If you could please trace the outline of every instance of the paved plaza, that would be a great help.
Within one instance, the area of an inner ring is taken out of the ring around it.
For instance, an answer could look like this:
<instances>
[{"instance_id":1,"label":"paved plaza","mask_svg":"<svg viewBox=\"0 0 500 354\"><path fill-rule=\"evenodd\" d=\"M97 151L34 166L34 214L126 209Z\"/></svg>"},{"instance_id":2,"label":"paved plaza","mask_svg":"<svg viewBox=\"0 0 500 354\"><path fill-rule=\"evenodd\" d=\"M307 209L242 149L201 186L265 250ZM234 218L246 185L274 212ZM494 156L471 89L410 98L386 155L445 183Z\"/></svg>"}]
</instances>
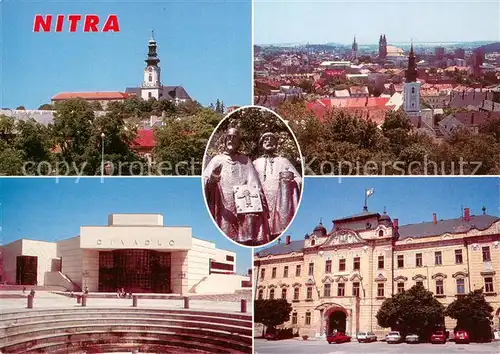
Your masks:
<instances>
[{"instance_id":1,"label":"paved plaza","mask_svg":"<svg viewBox=\"0 0 500 354\"><path fill-rule=\"evenodd\" d=\"M81 307L81 304L77 304L77 299L59 295L44 291L37 291L34 300L34 309L41 308L62 308ZM240 302L231 301L203 300L199 300L191 296L189 304L191 310L212 311L229 313L240 312L241 308ZM138 299L138 308L161 309L184 309L184 302L182 299L177 300L151 299ZM125 308L132 307L132 299L104 298L87 298L87 308L110 308L123 307ZM0 301L0 311L6 314L9 310L16 311L27 307L27 297L21 297L19 298L2 298ZM247 311L251 311L251 306L248 305ZM0 292L6 294L7 292Z\"/></svg>"},{"instance_id":2,"label":"paved plaza","mask_svg":"<svg viewBox=\"0 0 500 354\"><path fill-rule=\"evenodd\" d=\"M402 354L430 354L434 353L447 354L453 354L457 353L468 354L500 354L500 342L488 343L480 344L476 343L466 344L457 344L450 342L443 344L430 344L426 343L420 344L388 344L384 342L364 343L360 343L354 342L338 344L329 344L323 339L303 341L295 339L276 341L271 341L260 339L255 339L255 354L280 354L278 353L295 354L307 353L314 354L349 354L353 353L366 354L389 354L393 353Z\"/></svg>"}]
</instances>

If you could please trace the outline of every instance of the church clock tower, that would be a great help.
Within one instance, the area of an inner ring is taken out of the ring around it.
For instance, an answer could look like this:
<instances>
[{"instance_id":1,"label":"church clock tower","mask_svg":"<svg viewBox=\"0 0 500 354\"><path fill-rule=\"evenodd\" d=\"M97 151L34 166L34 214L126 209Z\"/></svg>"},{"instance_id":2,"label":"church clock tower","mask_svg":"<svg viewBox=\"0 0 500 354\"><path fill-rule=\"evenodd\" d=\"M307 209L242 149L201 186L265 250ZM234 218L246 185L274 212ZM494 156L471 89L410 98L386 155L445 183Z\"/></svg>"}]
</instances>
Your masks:
<instances>
[{"instance_id":1,"label":"church clock tower","mask_svg":"<svg viewBox=\"0 0 500 354\"><path fill-rule=\"evenodd\" d=\"M404 87L404 110L410 115L419 115L420 111L420 84L417 80L418 73L416 66L416 60L412 44L410 50L408 64L408 68L406 71L406 81Z\"/></svg>"},{"instance_id":2,"label":"church clock tower","mask_svg":"<svg viewBox=\"0 0 500 354\"><path fill-rule=\"evenodd\" d=\"M148 43L148 55L145 60L146 64L144 71L144 78L143 82L141 86L141 96L145 101L153 97L157 99L157 100L161 98L162 87L160 78L161 70L158 65L160 61L158 57L157 50L157 45L153 35L152 39Z\"/></svg>"}]
</instances>

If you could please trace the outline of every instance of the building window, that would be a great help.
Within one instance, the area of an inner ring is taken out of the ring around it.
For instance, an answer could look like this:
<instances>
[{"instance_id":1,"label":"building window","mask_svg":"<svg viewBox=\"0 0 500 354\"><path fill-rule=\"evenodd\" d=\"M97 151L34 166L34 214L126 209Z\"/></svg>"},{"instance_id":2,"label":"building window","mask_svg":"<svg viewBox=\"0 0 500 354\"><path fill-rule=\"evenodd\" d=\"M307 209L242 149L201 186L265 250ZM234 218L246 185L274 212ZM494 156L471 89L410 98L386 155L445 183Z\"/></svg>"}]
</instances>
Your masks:
<instances>
[{"instance_id":1,"label":"building window","mask_svg":"<svg viewBox=\"0 0 500 354\"><path fill-rule=\"evenodd\" d=\"M416 267L422 267L423 263L422 258L422 253L417 253L416 256Z\"/></svg>"},{"instance_id":2,"label":"building window","mask_svg":"<svg viewBox=\"0 0 500 354\"><path fill-rule=\"evenodd\" d=\"M259 300L262 300L263 298L263 290L261 290L263 289L259 290L258 297Z\"/></svg>"},{"instance_id":3,"label":"building window","mask_svg":"<svg viewBox=\"0 0 500 354\"><path fill-rule=\"evenodd\" d=\"M415 93L415 89L413 86L411 91L413 95Z\"/></svg>"},{"instance_id":4,"label":"building window","mask_svg":"<svg viewBox=\"0 0 500 354\"><path fill-rule=\"evenodd\" d=\"M305 325L310 325L311 323L311 313L308 311L307 310L305 317Z\"/></svg>"},{"instance_id":5,"label":"building window","mask_svg":"<svg viewBox=\"0 0 500 354\"><path fill-rule=\"evenodd\" d=\"M353 269L356 270L360 270L360 257L355 257L353 263Z\"/></svg>"},{"instance_id":6,"label":"building window","mask_svg":"<svg viewBox=\"0 0 500 354\"><path fill-rule=\"evenodd\" d=\"M284 269L283 277L286 278L288 277L288 266L285 266Z\"/></svg>"},{"instance_id":7,"label":"building window","mask_svg":"<svg viewBox=\"0 0 500 354\"><path fill-rule=\"evenodd\" d=\"M316 240L314 239L312 239L311 242L311 246L315 246L315 244Z\"/></svg>"},{"instance_id":8,"label":"building window","mask_svg":"<svg viewBox=\"0 0 500 354\"><path fill-rule=\"evenodd\" d=\"M331 284L325 284L324 287L324 297L330 297L331 295Z\"/></svg>"},{"instance_id":9,"label":"building window","mask_svg":"<svg viewBox=\"0 0 500 354\"><path fill-rule=\"evenodd\" d=\"M416 284L418 286L423 286L423 281L417 281Z\"/></svg>"},{"instance_id":10,"label":"building window","mask_svg":"<svg viewBox=\"0 0 500 354\"><path fill-rule=\"evenodd\" d=\"M226 255L226 261L233 262L234 260L234 256L228 255Z\"/></svg>"},{"instance_id":11,"label":"building window","mask_svg":"<svg viewBox=\"0 0 500 354\"><path fill-rule=\"evenodd\" d=\"M278 268L274 267L272 269L272 278L276 278L276 273L277 269Z\"/></svg>"},{"instance_id":12,"label":"building window","mask_svg":"<svg viewBox=\"0 0 500 354\"><path fill-rule=\"evenodd\" d=\"M360 283L358 282L353 282L352 289L352 295L356 297L359 297L360 295Z\"/></svg>"},{"instance_id":13,"label":"building window","mask_svg":"<svg viewBox=\"0 0 500 354\"><path fill-rule=\"evenodd\" d=\"M332 262L331 260L327 260L325 263L325 273L331 273L332 269Z\"/></svg>"},{"instance_id":14,"label":"building window","mask_svg":"<svg viewBox=\"0 0 500 354\"><path fill-rule=\"evenodd\" d=\"M398 282L397 285L397 293L402 293L405 289L405 287L404 282Z\"/></svg>"},{"instance_id":15,"label":"building window","mask_svg":"<svg viewBox=\"0 0 500 354\"><path fill-rule=\"evenodd\" d=\"M301 265L297 265L296 268L296 277L300 277L301 273Z\"/></svg>"},{"instance_id":16,"label":"building window","mask_svg":"<svg viewBox=\"0 0 500 354\"><path fill-rule=\"evenodd\" d=\"M384 235L384 231L383 230L379 230L378 236L381 237L385 236Z\"/></svg>"},{"instance_id":17,"label":"building window","mask_svg":"<svg viewBox=\"0 0 500 354\"><path fill-rule=\"evenodd\" d=\"M270 300L274 299L274 291L275 293L274 289L270 289L269 295L269 299L272 299Z\"/></svg>"},{"instance_id":18,"label":"building window","mask_svg":"<svg viewBox=\"0 0 500 354\"><path fill-rule=\"evenodd\" d=\"M148 92L148 98L152 98L152 93L150 92Z\"/></svg>"},{"instance_id":19,"label":"building window","mask_svg":"<svg viewBox=\"0 0 500 354\"><path fill-rule=\"evenodd\" d=\"M493 293L494 291L493 281L493 277L486 277L484 278L485 288L485 293Z\"/></svg>"},{"instance_id":20,"label":"building window","mask_svg":"<svg viewBox=\"0 0 500 354\"><path fill-rule=\"evenodd\" d=\"M397 258L397 267L399 268L403 268L404 266L404 255L398 255Z\"/></svg>"},{"instance_id":21,"label":"building window","mask_svg":"<svg viewBox=\"0 0 500 354\"><path fill-rule=\"evenodd\" d=\"M457 290L457 294L465 294L465 280L463 278L459 278L457 279L456 280Z\"/></svg>"},{"instance_id":22,"label":"building window","mask_svg":"<svg viewBox=\"0 0 500 354\"><path fill-rule=\"evenodd\" d=\"M150 73L149 78L149 82L152 82L152 76Z\"/></svg>"},{"instance_id":23,"label":"building window","mask_svg":"<svg viewBox=\"0 0 500 354\"><path fill-rule=\"evenodd\" d=\"M286 299L287 297L287 290L288 289L284 288L282 290L282 299Z\"/></svg>"},{"instance_id":24,"label":"building window","mask_svg":"<svg viewBox=\"0 0 500 354\"><path fill-rule=\"evenodd\" d=\"M293 312L295 313L292 313L292 325L296 325L297 324L297 320L298 316L297 317L297 312Z\"/></svg>"},{"instance_id":25,"label":"building window","mask_svg":"<svg viewBox=\"0 0 500 354\"><path fill-rule=\"evenodd\" d=\"M488 246L484 246L486 247L482 247L482 252L483 262L487 262L491 261L490 247Z\"/></svg>"},{"instance_id":26,"label":"building window","mask_svg":"<svg viewBox=\"0 0 500 354\"><path fill-rule=\"evenodd\" d=\"M339 271L345 271L346 267L346 260L344 259L340 259L339 262Z\"/></svg>"},{"instance_id":27,"label":"building window","mask_svg":"<svg viewBox=\"0 0 500 354\"><path fill-rule=\"evenodd\" d=\"M262 281L265 277L265 269L261 269L261 274L260 277Z\"/></svg>"},{"instance_id":28,"label":"building window","mask_svg":"<svg viewBox=\"0 0 500 354\"><path fill-rule=\"evenodd\" d=\"M314 263L309 263L309 273L308 271L309 276L313 276L314 274Z\"/></svg>"},{"instance_id":29,"label":"building window","mask_svg":"<svg viewBox=\"0 0 500 354\"><path fill-rule=\"evenodd\" d=\"M436 295L444 295L444 289L443 280L436 280Z\"/></svg>"},{"instance_id":30,"label":"building window","mask_svg":"<svg viewBox=\"0 0 500 354\"><path fill-rule=\"evenodd\" d=\"M299 300L299 289L300 288L296 287L294 289L294 300Z\"/></svg>"},{"instance_id":31,"label":"building window","mask_svg":"<svg viewBox=\"0 0 500 354\"><path fill-rule=\"evenodd\" d=\"M338 285L338 289L337 296L341 297L345 296L345 283L339 283Z\"/></svg>"},{"instance_id":32,"label":"building window","mask_svg":"<svg viewBox=\"0 0 500 354\"><path fill-rule=\"evenodd\" d=\"M435 265L442 265L442 253L441 251L437 251L436 253L435 251Z\"/></svg>"},{"instance_id":33,"label":"building window","mask_svg":"<svg viewBox=\"0 0 500 354\"><path fill-rule=\"evenodd\" d=\"M384 283L378 283L377 286L377 297L384 297L384 291L385 287Z\"/></svg>"},{"instance_id":34,"label":"building window","mask_svg":"<svg viewBox=\"0 0 500 354\"><path fill-rule=\"evenodd\" d=\"M384 269L384 256L378 256L378 269Z\"/></svg>"},{"instance_id":35,"label":"building window","mask_svg":"<svg viewBox=\"0 0 500 354\"><path fill-rule=\"evenodd\" d=\"M307 287L307 294L306 299L308 300L312 300L312 287Z\"/></svg>"},{"instance_id":36,"label":"building window","mask_svg":"<svg viewBox=\"0 0 500 354\"><path fill-rule=\"evenodd\" d=\"M456 251L455 249L455 263L458 264L462 264L463 262L462 250L461 249L457 249Z\"/></svg>"}]
</instances>

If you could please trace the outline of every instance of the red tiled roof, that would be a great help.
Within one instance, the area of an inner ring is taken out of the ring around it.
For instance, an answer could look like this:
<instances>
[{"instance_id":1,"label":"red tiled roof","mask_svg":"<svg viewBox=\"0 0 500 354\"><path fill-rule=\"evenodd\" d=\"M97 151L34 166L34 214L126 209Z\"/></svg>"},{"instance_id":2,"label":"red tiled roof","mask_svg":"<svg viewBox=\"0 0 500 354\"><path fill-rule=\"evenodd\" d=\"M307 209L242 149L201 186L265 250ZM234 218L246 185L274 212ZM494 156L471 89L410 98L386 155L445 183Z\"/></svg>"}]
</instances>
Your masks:
<instances>
[{"instance_id":1,"label":"red tiled roof","mask_svg":"<svg viewBox=\"0 0 500 354\"><path fill-rule=\"evenodd\" d=\"M112 100L125 99L129 97L129 94L120 92L64 92L56 95L52 97L52 100L63 100L75 98L81 98L87 100Z\"/></svg>"},{"instance_id":2,"label":"red tiled roof","mask_svg":"<svg viewBox=\"0 0 500 354\"><path fill-rule=\"evenodd\" d=\"M139 130L137 133L137 137L133 144L135 147L142 148L152 148L155 146L156 142L153 130Z\"/></svg>"},{"instance_id":3,"label":"red tiled roof","mask_svg":"<svg viewBox=\"0 0 500 354\"><path fill-rule=\"evenodd\" d=\"M374 107L384 107L389 101L391 97L363 97L361 98L334 98L321 100L323 104L331 107L346 108L351 108Z\"/></svg>"},{"instance_id":4,"label":"red tiled roof","mask_svg":"<svg viewBox=\"0 0 500 354\"><path fill-rule=\"evenodd\" d=\"M327 113L332 110L343 110L349 113L357 116L363 119L369 120L376 123L378 126L384 122L386 113L394 109L396 107L392 105L387 106L383 105L384 106L350 107L343 107L327 106L324 101L329 101L327 100L315 100L317 101L311 102L306 105L307 109L314 113L318 120L323 122Z\"/></svg>"}]
</instances>

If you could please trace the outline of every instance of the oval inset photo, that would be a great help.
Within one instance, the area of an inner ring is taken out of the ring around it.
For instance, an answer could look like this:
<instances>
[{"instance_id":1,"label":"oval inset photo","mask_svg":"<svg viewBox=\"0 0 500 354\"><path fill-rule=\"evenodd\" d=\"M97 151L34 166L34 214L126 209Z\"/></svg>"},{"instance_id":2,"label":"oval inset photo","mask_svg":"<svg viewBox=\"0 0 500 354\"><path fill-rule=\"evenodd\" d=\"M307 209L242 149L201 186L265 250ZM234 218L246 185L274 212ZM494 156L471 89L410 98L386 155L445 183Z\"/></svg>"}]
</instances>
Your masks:
<instances>
[{"instance_id":1,"label":"oval inset photo","mask_svg":"<svg viewBox=\"0 0 500 354\"><path fill-rule=\"evenodd\" d=\"M220 123L211 136L204 156L202 180L204 196L210 213L215 223L228 238L241 245L254 247L268 244L285 232L298 210L303 186L303 175L302 156L296 138L284 120L271 110L256 106L246 106L238 109L228 114Z\"/></svg>"}]
</instances>

